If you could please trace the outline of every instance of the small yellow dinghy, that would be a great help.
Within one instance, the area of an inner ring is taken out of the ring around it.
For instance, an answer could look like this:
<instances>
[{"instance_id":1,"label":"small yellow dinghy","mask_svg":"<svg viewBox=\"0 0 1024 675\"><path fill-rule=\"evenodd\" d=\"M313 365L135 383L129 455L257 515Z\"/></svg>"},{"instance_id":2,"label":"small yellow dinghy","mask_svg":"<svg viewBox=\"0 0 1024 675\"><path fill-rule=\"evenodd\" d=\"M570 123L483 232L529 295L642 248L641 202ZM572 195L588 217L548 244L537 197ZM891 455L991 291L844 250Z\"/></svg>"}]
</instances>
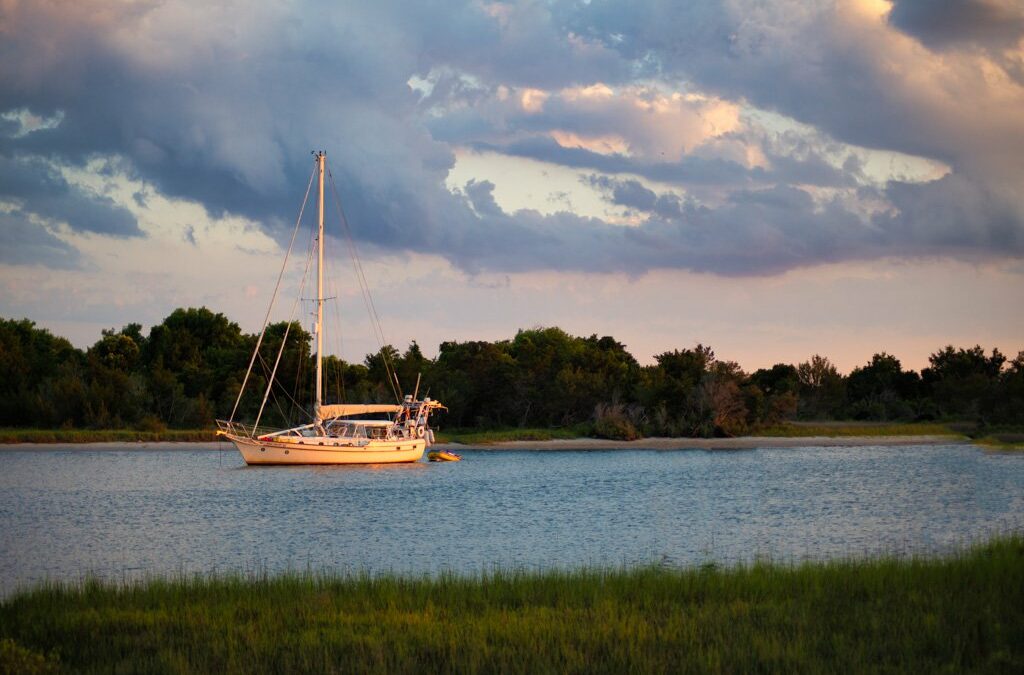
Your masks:
<instances>
[{"instance_id":1,"label":"small yellow dinghy","mask_svg":"<svg viewBox=\"0 0 1024 675\"><path fill-rule=\"evenodd\" d=\"M461 456L453 452L442 450L440 451L432 451L428 453L428 458L430 462L445 461L449 461L453 462L462 460Z\"/></svg>"}]
</instances>

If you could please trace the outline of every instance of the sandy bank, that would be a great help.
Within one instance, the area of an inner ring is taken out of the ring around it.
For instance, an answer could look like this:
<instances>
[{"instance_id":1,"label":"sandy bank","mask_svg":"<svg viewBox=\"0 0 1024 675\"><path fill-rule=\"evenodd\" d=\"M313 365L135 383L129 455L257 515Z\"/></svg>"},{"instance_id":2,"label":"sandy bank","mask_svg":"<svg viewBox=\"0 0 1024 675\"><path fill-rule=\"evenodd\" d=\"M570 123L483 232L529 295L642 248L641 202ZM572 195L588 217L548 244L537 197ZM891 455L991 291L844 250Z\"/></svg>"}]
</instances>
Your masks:
<instances>
[{"instance_id":1,"label":"sandy bank","mask_svg":"<svg viewBox=\"0 0 1024 675\"><path fill-rule=\"evenodd\" d=\"M914 435L910 436L836 437L817 436L807 437L747 437L706 439L688 438L647 438L634 441L621 441L591 438L585 438L539 441L509 441L492 443L484 445L438 444L433 447L454 449L467 448L490 450L671 450L700 449L717 450L800 447L849 447L960 444L970 443L969 439L954 436L934 435Z\"/></svg>"}]
</instances>

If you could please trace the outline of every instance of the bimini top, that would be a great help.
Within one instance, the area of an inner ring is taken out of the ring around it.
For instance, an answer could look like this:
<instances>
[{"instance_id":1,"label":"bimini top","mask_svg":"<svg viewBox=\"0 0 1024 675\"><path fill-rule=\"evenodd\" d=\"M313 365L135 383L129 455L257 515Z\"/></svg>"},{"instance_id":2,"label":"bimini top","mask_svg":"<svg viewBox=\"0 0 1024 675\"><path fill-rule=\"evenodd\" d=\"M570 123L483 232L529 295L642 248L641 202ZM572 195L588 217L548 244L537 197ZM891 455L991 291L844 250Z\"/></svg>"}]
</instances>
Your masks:
<instances>
[{"instance_id":1,"label":"bimini top","mask_svg":"<svg viewBox=\"0 0 1024 675\"><path fill-rule=\"evenodd\" d=\"M331 405L322 405L319 410L319 415L321 419L329 419L339 417L354 415L374 413L397 413L403 411L403 406L394 404L333 404Z\"/></svg>"}]
</instances>

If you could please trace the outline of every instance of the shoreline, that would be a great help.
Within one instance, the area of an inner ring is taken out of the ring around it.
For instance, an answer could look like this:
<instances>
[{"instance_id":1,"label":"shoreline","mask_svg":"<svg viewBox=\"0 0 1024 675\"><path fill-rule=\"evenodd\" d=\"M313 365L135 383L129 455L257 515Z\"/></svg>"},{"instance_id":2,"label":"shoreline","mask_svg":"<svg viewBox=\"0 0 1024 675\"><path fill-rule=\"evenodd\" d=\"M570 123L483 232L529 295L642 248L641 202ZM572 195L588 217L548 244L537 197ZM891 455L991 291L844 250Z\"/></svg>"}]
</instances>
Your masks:
<instances>
[{"instance_id":1,"label":"shoreline","mask_svg":"<svg viewBox=\"0 0 1024 675\"><path fill-rule=\"evenodd\" d=\"M683 450L747 450L763 448L824 447L894 447L910 445L965 445L974 443L971 439L962 436L942 435L907 435L903 436L754 436L730 438L681 438L653 437L630 441L625 441L584 437L569 439L506 441L472 444L464 444L456 442L434 443L432 449L457 451L468 450L498 451L509 450L548 451L572 451L643 450L660 451ZM26 451L109 450L113 451L212 450L235 450L229 441L99 441L95 442L6 443L0 445L0 451Z\"/></svg>"},{"instance_id":2,"label":"shoreline","mask_svg":"<svg viewBox=\"0 0 1024 675\"><path fill-rule=\"evenodd\" d=\"M630 441L593 438L557 439L538 441L502 441L484 444L465 445L457 443L434 444L433 448L454 450L465 449L494 450L547 450L551 451L596 450L735 450L767 448L812 447L854 447L920 445L971 444L971 440L962 436L940 435L908 435L904 436L750 436L730 438L687 438L653 437Z\"/></svg>"}]
</instances>

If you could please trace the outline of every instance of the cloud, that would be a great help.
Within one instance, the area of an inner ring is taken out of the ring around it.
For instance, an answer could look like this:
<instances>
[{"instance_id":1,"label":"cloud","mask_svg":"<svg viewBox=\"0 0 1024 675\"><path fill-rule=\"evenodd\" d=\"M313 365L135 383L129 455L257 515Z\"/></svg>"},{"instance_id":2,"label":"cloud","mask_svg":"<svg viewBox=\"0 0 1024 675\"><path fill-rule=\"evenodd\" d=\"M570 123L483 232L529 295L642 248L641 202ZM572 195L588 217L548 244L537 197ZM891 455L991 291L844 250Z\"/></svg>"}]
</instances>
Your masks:
<instances>
[{"instance_id":1,"label":"cloud","mask_svg":"<svg viewBox=\"0 0 1024 675\"><path fill-rule=\"evenodd\" d=\"M726 187L747 186L757 183L770 184L781 181L824 186L853 186L856 182L853 177L825 161L821 156L813 154L804 159L786 155L770 153L766 156L773 164L768 167L747 167L734 160L717 156L706 157L696 154L689 154L677 161L649 161L615 153L604 154L578 147L565 147L549 137L537 136L500 145L485 143L472 144L475 149L534 159L575 168L598 170L607 174L634 174L656 182L674 183L684 186L722 186Z\"/></svg>"},{"instance_id":2,"label":"cloud","mask_svg":"<svg viewBox=\"0 0 1024 675\"><path fill-rule=\"evenodd\" d=\"M895 209L889 212L876 214L874 224L883 229L889 239L896 244L914 242L920 247L928 247L930 254L961 256L970 251L1001 251L1006 255L1018 257L1024 256L1024 218L1019 211L984 188L961 176L949 175L925 184L890 183L884 193Z\"/></svg>"},{"instance_id":3,"label":"cloud","mask_svg":"<svg viewBox=\"0 0 1024 675\"><path fill-rule=\"evenodd\" d=\"M31 265L38 264L57 269L74 269L80 265L80 256L77 250L51 233L47 228L35 222L23 211L0 212L0 263L10 265Z\"/></svg>"},{"instance_id":4,"label":"cloud","mask_svg":"<svg viewBox=\"0 0 1024 675\"><path fill-rule=\"evenodd\" d=\"M333 177L357 239L392 250L398 247L442 256L468 271L577 270L639 274L657 268L685 268L728 275L769 274L800 266L889 255L1018 256L1024 152L1024 91L1002 62L979 50L939 55L908 34L924 24L889 18L866 2L832 4L780 3L542 2L501 3L442 1L434 3L347 3L341 6L97 2L84 6L10 1L0 11L0 112L17 111L17 126L6 117L0 142L0 190L21 209L79 230L121 236L139 234L133 216L108 198L65 181L53 166L80 168L105 157L155 194L200 203L214 216L233 214L257 221L279 241L287 236L312 167L308 151L327 147ZM454 194L444 186L460 145L602 174L613 204L646 214L635 228L564 212L546 215L527 209L503 211L494 200L495 184L480 178ZM953 174L931 182L879 184L857 152L898 151L948 164ZM810 130L797 132L755 118L762 110ZM955 203L943 202L944 192L962 197ZM996 40L975 29L973 40Z\"/></svg>"},{"instance_id":5,"label":"cloud","mask_svg":"<svg viewBox=\"0 0 1024 675\"><path fill-rule=\"evenodd\" d=\"M465 185L464 190L470 201L476 213L482 215L497 215L503 213L494 198L493 193L495 186L492 182L486 180L480 181L470 180Z\"/></svg>"},{"instance_id":6,"label":"cloud","mask_svg":"<svg viewBox=\"0 0 1024 675\"><path fill-rule=\"evenodd\" d=\"M90 232L118 237L142 235L134 216L125 208L118 205L110 198L70 184L64 178L53 166L36 157L11 157L0 154L0 200L12 200L19 203L22 212L35 214L43 218L66 224L74 230Z\"/></svg>"},{"instance_id":7,"label":"cloud","mask_svg":"<svg viewBox=\"0 0 1024 675\"><path fill-rule=\"evenodd\" d=\"M628 10L617 2L597 0L577 7L571 21L573 28L619 50L623 55L655 62L663 76L692 82L710 94L729 100L742 99L757 107L782 114L817 130L824 137L865 148L893 151L940 161L953 168L957 183L975 194L986 194L996 212L1016 214L1007 221L1014 228L1024 210L1017 187L1024 178L1024 86L1007 63L979 50L938 55L890 26L882 4L869 2L823 3L779 2L770 4L745 2L666 6L658 1L631 3ZM990 214L958 209L962 253L971 250L980 255L1005 255L987 236L971 239ZM885 194L905 197L891 208L909 213L928 208L931 189L902 191L896 186ZM981 30L986 13L970 2L971 36L995 48L1001 38ZM922 226L919 251L922 255L940 235ZM785 173L784 158L776 157L772 163ZM801 181L791 166L789 180ZM912 199L928 200L914 205Z\"/></svg>"},{"instance_id":8,"label":"cloud","mask_svg":"<svg viewBox=\"0 0 1024 675\"><path fill-rule=\"evenodd\" d=\"M582 179L591 186L603 190L608 193L608 198L612 203L644 211L652 210L657 200L657 193L643 186L639 181L631 179L625 180L616 180L603 175L592 174Z\"/></svg>"},{"instance_id":9,"label":"cloud","mask_svg":"<svg viewBox=\"0 0 1024 675\"><path fill-rule=\"evenodd\" d=\"M1024 6L1015 0L894 0L888 18L889 23L931 47L940 48L967 43L998 49L1016 46L1024 36Z\"/></svg>"}]
</instances>

